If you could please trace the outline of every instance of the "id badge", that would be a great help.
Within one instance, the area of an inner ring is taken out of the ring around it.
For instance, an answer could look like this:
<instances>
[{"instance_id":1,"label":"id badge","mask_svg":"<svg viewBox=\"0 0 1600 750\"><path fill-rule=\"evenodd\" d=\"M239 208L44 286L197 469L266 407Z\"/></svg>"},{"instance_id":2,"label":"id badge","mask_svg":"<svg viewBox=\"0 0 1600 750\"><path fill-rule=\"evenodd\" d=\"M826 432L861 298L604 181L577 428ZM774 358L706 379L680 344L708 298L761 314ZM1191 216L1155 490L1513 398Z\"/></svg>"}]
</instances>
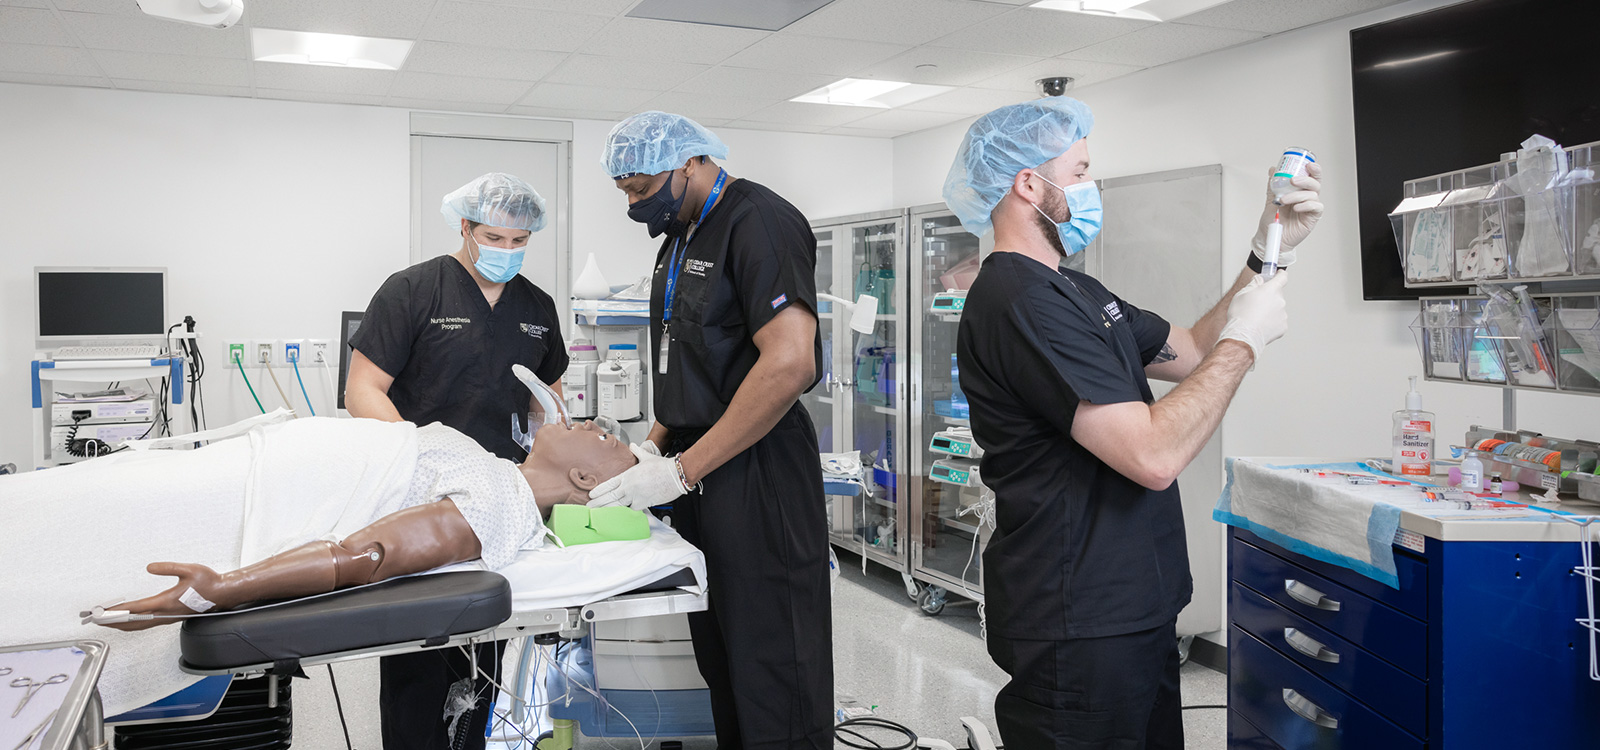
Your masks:
<instances>
[{"instance_id":1,"label":"id badge","mask_svg":"<svg viewBox=\"0 0 1600 750\"><path fill-rule=\"evenodd\" d=\"M658 359L658 374L665 376L668 370L670 339L670 329L668 328L663 330L660 340Z\"/></svg>"}]
</instances>

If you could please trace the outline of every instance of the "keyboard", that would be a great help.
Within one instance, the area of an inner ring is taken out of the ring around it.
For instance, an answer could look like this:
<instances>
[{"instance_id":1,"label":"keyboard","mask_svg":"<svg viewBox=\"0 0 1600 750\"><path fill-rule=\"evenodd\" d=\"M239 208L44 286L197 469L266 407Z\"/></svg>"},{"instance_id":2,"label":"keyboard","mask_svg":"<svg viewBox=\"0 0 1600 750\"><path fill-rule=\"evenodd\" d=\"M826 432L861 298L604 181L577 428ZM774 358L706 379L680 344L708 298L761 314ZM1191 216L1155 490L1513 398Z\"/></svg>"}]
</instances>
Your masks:
<instances>
[{"instance_id":1,"label":"keyboard","mask_svg":"<svg viewBox=\"0 0 1600 750\"><path fill-rule=\"evenodd\" d=\"M54 352L53 359L57 361L72 360L97 360L152 359L159 357L162 349L156 345L114 345L110 346L75 346L61 347Z\"/></svg>"}]
</instances>

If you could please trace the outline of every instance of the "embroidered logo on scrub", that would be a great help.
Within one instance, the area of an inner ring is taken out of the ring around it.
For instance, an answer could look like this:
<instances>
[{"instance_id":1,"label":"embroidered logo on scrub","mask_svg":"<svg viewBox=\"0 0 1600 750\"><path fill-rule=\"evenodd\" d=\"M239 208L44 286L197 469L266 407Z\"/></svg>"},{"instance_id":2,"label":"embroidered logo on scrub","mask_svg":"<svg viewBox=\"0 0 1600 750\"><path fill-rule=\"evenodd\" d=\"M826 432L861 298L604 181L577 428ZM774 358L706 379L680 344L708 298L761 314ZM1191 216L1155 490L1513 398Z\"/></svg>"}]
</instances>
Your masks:
<instances>
[{"instance_id":1,"label":"embroidered logo on scrub","mask_svg":"<svg viewBox=\"0 0 1600 750\"><path fill-rule=\"evenodd\" d=\"M429 323L440 326L440 330L458 330L471 323L470 318L462 317L443 317L439 318L431 318Z\"/></svg>"},{"instance_id":2,"label":"embroidered logo on scrub","mask_svg":"<svg viewBox=\"0 0 1600 750\"><path fill-rule=\"evenodd\" d=\"M524 333L533 338L543 339L544 334L548 331L548 327L527 323L520 323L520 328Z\"/></svg>"},{"instance_id":3,"label":"embroidered logo on scrub","mask_svg":"<svg viewBox=\"0 0 1600 750\"><path fill-rule=\"evenodd\" d=\"M698 259L688 259L684 269L688 274L704 278L711 269L715 267L716 263Z\"/></svg>"},{"instance_id":4,"label":"embroidered logo on scrub","mask_svg":"<svg viewBox=\"0 0 1600 750\"><path fill-rule=\"evenodd\" d=\"M1123 316L1117 303L1114 301L1104 306L1105 311L1108 313L1113 321L1121 320Z\"/></svg>"},{"instance_id":5,"label":"embroidered logo on scrub","mask_svg":"<svg viewBox=\"0 0 1600 750\"><path fill-rule=\"evenodd\" d=\"M771 307L774 309L787 302L786 293L772 300Z\"/></svg>"}]
</instances>

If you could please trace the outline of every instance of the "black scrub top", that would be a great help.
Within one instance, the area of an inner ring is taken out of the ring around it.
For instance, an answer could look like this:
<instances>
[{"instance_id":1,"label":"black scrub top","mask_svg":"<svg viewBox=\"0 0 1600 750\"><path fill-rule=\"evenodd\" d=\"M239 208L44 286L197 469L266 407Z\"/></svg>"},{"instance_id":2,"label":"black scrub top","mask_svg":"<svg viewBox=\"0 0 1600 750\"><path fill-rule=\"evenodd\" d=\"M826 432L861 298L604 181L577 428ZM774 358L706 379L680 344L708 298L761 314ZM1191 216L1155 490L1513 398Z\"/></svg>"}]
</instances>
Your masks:
<instances>
[{"instance_id":1,"label":"black scrub top","mask_svg":"<svg viewBox=\"0 0 1600 750\"><path fill-rule=\"evenodd\" d=\"M984 482L996 493L997 527L983 556L989 629L1002 637L1016 639L1090 638L1138 632L1166 624L1188 603L1192 589L1177 483L1161 491L1152 491L1121 475L1069 436L1079 403L1154 402L1143 368L1161 351L1171 327L1163 319L1124 302L1091 277L1075 271L1060 272L1019 254L999 251L987 258L967 297L959 328L957 348L961 385L969 403L974 437L985 453L979 465Z\"/></svg>"},{"instance_id":2,"label":"black scrub top","mask_svg":"<svg viewBox=\"0 0 1600 750\"><path fill-rule=\"evenodd\" d=\"M816 242L808 221L797 208L766 187L742 178L727 185L721 197L688 242L677 278L666 376L659 371L665 292L675 243L668 237L658 252L652 287L651 311L652 375L654 382L656 419L670 430L692 434L711 428L721 417L760 355L752 337L765 325L790 305L801 305L816 314ZM815 373L822 373L820 329L812 342Z\"/></svg>"},{"instance_id":3,"label":"black scrub top","mask_svg":"<svg viewBox=\"0 0 1600 750\"><path fill-rule=\"evenodd\" d=\"M392 274L373 297L350 344L395 379L387 394L403 418L418 425L440 422L460 431L499 457L520 462L527 454L512 437L512 413L526 421L533 394L512 374L512 364L523 364L545 383L556 382L569 364L553 299L520 274L508 282L492 310L475 280L456 258L445 254Z\"/></svg>"}]
</instances>

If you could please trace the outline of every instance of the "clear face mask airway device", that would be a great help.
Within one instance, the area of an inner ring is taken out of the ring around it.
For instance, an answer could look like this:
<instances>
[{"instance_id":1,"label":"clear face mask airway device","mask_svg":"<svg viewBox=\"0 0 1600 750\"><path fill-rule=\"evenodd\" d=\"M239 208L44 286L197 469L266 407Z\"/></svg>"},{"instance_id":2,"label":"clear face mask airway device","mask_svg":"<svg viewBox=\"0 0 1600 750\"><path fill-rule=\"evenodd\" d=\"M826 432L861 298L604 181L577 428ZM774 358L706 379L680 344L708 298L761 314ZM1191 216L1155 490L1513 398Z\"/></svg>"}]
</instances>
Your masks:
<instances>
[{"instance_id":1,"label":"clear face mask airway device","mask_svg":"<svg viewBox=\"0 0 1600 750\"><path fill-rule=\"evenodd\" d=\"M531 452L534 438L538 430L545 425L559 424L570 429L571 420L561 399L554 390L540 380L529 370L520 363L512 366L513 373L523 384L529 388L540 405L543 412L543 421L539 423L530 423L526 430L522 428L518 413L511 414L513 439L527 451Z\"/></svg>"}]
</instances>

